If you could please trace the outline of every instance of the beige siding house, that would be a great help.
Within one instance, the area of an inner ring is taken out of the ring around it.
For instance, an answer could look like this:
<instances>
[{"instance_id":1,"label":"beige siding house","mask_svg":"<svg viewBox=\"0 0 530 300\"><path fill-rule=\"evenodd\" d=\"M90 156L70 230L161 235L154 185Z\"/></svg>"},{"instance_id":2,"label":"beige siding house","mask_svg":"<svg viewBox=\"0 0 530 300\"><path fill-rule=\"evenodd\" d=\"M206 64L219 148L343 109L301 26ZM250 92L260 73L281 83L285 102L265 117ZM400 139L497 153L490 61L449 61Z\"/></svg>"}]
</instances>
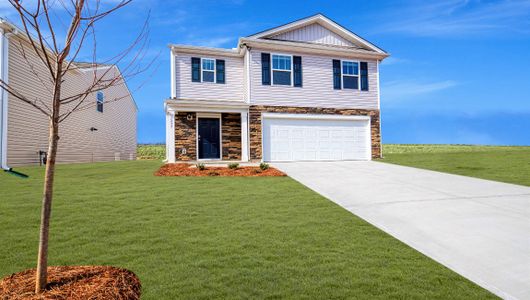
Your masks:
<instances>
[{"instance_id":1,"label":"beige siding house","mask_svg":"<svg viewBox=\"0 0 530 300\"><path fill-rule=\"evenodd\" d=\"M118 85L88 96L82 110L75 112L61 124L57 162L62 163L109 161L136 159L137 133L137 107L123 79ZM6 169L16 166L41 164L43 157L42 151L47 151L48 137L48 118L30 105L21 101L2 90L0 94L1 104L0 108L1 130L0 135L2 168ZM13 26L5 21L0 21L0 77L12 87L28 97L46 99L43 95L51 95L51 86L41 80L46 77L46 71L30 48L25 36ZM99 65L95 68L92 64L76 63L78 69L66 75L63 87L63 94L70 95L85 89L91 82L94 75L108 70L107 75L119 74L119 69L115 66ZM66 111L73 106L65 105L61 109ZM98 98L104 103L97 107Z\"/></svg>"},{"instance_id":2,"label":"beige siding house","mask_svg":"<svg viewBox=\"0 0 530 300\"><path fill-rule=\"evenodd\" d=\"M318 14L239 39L236 49L223 49L184 45L170 45L171 59L171 97L165 101L166 121L166 149L168 162L183 161L303 161L366 160L381 157L379 63L389 55L385 51L321 14Z\"/></svg>"}]
</instances>

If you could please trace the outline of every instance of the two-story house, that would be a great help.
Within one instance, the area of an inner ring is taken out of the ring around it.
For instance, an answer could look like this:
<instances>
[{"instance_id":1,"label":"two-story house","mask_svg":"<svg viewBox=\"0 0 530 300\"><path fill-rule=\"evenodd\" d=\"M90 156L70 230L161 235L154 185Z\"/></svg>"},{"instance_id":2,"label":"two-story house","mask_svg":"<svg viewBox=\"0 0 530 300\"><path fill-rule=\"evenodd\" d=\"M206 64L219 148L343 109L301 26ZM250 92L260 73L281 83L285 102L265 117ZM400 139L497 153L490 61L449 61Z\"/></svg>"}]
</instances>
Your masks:
<instances>
[{"instance_id":1,"label":"two-story house","mask_svg":"<svg viewBox=\"0 0 530 300\"><path fill-rule=\"evenodd\" d=\"M386 52L321 14L312 16L239 39L237 49L223 49L181 45L171 45L171 98L165 101L167 161L233 160L238 161L312 161L339 160L367 160L381 156L379 63L388 56Z\"/></svg>"}]
</instances>

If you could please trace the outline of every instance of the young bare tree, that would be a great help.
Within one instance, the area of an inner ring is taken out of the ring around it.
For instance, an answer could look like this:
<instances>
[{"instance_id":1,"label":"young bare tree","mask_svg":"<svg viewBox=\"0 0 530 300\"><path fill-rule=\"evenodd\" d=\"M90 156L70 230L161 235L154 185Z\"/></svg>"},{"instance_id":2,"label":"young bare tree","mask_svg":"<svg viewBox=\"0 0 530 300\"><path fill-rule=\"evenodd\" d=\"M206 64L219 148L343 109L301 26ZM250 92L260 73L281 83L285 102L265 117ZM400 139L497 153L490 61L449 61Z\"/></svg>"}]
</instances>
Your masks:
<instances>
[{"instance_id":1,"label":"young bare tree","mask_svg":"<svg viewBox=\"0 0 530 300\"><path fill-rule=\"evenodd\" d=\"M50 217L52 204L56 159L61 123L74 113L95 106L94 101L87 101L90 95L112 87L125 84L125 80L145 71L152 63L140 63L145 54L148 33L147 26L147 18L138 36L121 52L103 62L97 62L96 23L121 8L129 4L132 0L102 2L97 0L40 0L36 1L8 0L18 13L23 33L27 38L18 42L17 48L37 80L36 84L42 84L50 95L29 95L6 82L0 80L0 87L7 91L11 96L32 106L49 119L48 153L44 181L35 292L42 293L47 283L47 269ZM82 67L86 72L87 66L91 77L89 86L76 87L75 92L65 91L65 87L73 73L78 72ZM91 62L82 64L75 61L82 52L84 57L91 56ZM122 65L121 73L111 66ZM106 102L117 101L126 96L106 100Z\"/></svg>"}]
</instances>

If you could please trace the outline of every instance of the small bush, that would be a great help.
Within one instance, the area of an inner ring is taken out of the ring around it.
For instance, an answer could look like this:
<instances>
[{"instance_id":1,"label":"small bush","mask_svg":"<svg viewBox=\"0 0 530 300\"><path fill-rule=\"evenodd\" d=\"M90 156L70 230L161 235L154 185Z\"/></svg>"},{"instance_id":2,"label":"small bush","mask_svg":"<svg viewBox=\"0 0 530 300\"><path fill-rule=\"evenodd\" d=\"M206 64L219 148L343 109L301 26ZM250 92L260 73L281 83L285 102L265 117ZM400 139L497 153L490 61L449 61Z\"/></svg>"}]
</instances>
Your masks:
<instances>
[{"instance_id":1,"label":"small bush","mask_svg":"<svg viewBox=\"0 0 530 300\"><path fill-rule=\"evenodd\" d=\"M209 173L208 171L208 176L218 176L221 174L215 171L210 171Z\"/></svg>"},{"instance_id":2,"label":"small bush","mask_svg":"<svg viewBox=\"0 0 530 300\"><path fill-rule=\"evenodd\" d=\"M265 170L269 169L269 164L265 163L260 163L260 166L259 166L261 170Z\"/></svg>"},{"instance_id":3,"label":"small bush","mask_svg":"<svg viewBox=\"0 0 530 300\"><path fill-rule=\"evenodd\" d=\"M228 166L229 169L237 169L239 167L239 163L229 163Z\"/></svg>"},{"instance_id":4,"label":"small bush","mask_svg":"<svg viewBox=\"0 0 530 300\"><path fill-rule=\"evenodd\" d=\"M197 169L201 170L201 171L206 169L206 167L204 163L197 163L196 166Z\"/></svg>"}]
</instances>

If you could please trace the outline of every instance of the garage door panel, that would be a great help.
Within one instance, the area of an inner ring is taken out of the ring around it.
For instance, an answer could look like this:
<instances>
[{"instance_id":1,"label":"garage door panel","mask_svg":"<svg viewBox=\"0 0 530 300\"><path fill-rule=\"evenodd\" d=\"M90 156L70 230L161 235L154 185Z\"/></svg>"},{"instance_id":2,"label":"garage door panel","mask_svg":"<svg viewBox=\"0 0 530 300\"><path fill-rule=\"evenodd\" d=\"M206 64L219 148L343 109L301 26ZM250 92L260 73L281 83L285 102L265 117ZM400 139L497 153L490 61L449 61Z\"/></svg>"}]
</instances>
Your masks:
<instances>
[{"instance_id":1,"label":"garage door panel","mask_svg":"<svg viewBox=\"0 0 530 300\"><path fill-rule=\"evenodd\" d=\"M370 158L370 135L368 121L348 120L310 119L312 120L297 119L263 118L263 150L264 160L269 161L285 161L338 160L365 160Z\"/></svg>"}]
</instances>

